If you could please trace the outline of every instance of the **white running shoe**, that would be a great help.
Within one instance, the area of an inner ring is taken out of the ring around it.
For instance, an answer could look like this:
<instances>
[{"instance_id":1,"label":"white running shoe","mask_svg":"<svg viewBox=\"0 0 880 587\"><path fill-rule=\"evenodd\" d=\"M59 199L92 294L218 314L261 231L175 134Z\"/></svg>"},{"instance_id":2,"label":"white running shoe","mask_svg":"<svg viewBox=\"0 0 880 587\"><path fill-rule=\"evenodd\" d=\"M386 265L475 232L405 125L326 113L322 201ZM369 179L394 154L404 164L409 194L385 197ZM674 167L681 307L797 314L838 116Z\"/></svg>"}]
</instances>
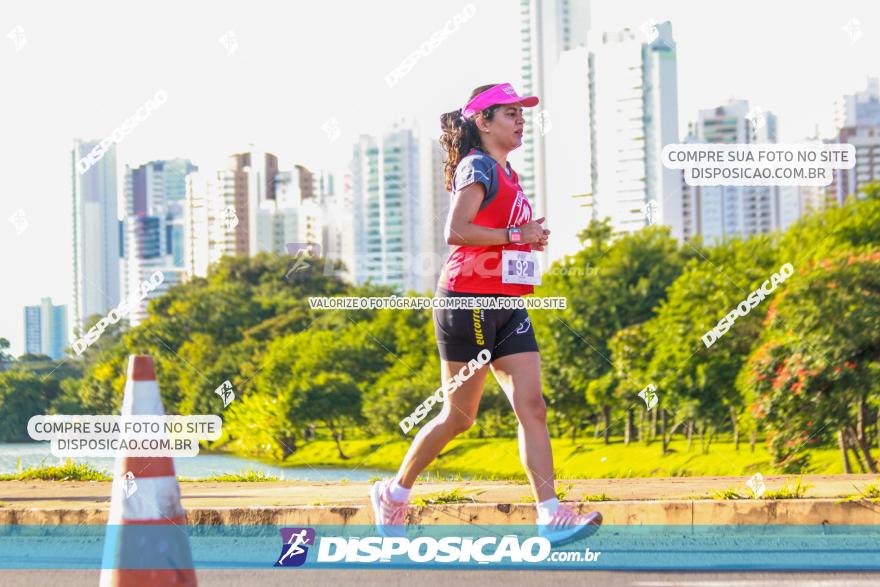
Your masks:
<instances>
[{"instance_id":1,"label":"white running shoe","mask_svg":"<svg viewBox=\"0 0 880 587\"><path fill-rule=\"evenodd\" d=\"M389 481L376 481L371 488L371 499L377 530L380 536L387 537L405 537L405 518L409 502L400 502L392 500L388 489Z\"/></svg>"},{"instance_id":2,"label":"white running shoe","mask_svg":"<svg viewBox=\"0 0 880 587\"><path fill-rule=\"evenodd\" d=\"M602 523L602 515L596 511L581 515L575 514L568 506L560 505L556 511L546 523L538 524L539 536L549 539L552 546L558 546L590 536L598 530Z\"/></svg>"}]
</instances>

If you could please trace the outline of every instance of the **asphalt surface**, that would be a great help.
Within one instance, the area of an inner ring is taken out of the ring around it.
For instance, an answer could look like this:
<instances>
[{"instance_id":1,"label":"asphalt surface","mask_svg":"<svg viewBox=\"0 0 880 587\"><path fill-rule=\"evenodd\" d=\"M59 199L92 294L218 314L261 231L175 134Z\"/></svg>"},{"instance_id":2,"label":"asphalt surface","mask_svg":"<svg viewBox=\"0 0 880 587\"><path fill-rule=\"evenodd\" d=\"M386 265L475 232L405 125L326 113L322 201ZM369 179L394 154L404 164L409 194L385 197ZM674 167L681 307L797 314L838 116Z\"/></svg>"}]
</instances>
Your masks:
<instances>
[{"instance_id":1,"label":"asphalt surface","mask_svg":"<svg viewBox=\"0 0 880 587\"><path fill-rule=\"evenodd\" d=\"M482 587L509 587L518 585L541 586L577 585L609 587L839 587L875 587L880 584L880 573L741 573L639 573L596 571L400 571L358 571L282 569L273 569L264 571L244 570L227 570L197 571L198 584L203 587L240 586L278 587L296 585L320 586L324 585L368 587L408 587L429 581L432 587L478 585ZM0 585L7 587L33 587L37 585L63 585L67 587L93 587L98 584L99 571L0 571Z\"/></svg>"}]
</instances>

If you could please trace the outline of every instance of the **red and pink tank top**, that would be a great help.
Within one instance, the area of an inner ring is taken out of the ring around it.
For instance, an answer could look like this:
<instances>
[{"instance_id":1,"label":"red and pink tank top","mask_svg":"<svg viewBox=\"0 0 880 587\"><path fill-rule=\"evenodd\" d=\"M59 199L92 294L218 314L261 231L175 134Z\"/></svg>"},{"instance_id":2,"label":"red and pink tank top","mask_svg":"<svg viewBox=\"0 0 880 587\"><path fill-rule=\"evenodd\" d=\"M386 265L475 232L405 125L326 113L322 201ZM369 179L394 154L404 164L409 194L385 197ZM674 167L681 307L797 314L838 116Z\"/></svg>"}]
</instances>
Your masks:
<instances>
[{"instance_id":1,"label":"red and pink tank top","mask_svg":"<svg viewBox=\"0 0 880 587\"><path fill-rule=\"evenodd\" d=\"M508 162L506 171L487 154L478 149L472 149L457 165L453 181L453 191L457 192L469 185L478 181L486 187L486 194L478 212L472 220L473 224L495 229L520 226L532 220L532 208L519 183L518 176ZM501 272L502 250L531 251L531 244L505 244L488 246L473 246L459 245L454 248L445 263L438 282L438 287L461 293L498 294L519 296L533 293L534 289L532 285L502 283Z\"/></svg>"}]
</instances>

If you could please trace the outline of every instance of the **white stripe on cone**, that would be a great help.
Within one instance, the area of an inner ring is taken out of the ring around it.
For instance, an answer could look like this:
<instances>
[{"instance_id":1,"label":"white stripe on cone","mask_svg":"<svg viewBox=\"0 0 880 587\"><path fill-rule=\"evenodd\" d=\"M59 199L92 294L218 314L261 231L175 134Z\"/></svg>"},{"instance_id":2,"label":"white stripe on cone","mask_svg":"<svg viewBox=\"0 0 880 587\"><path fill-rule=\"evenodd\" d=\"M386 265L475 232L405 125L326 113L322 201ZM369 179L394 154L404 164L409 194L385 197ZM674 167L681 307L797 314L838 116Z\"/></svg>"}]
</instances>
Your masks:
<instances>
[{"instance_id":1,"label":"white stripe on cone","mask_svg":"<svg viewBox=\"0 0 880 587\"><path fill-rule=\"evenodd\" d=\"M120 484L119 488L114 487L108 524L122 524L123 520L131 522L138 521L150 521L177 518L186 514L182 507L179 486L177 480L173 477L135 477L136 489L127 499L122 490L123 479L122 475L117 474L115 485Z\"/></svg>"},{"instance_id":2,"label":"white stripe on cone","mask_svg":"<svg viewBox=\"0 0 880 587\"><path fill-rule=\"evenodd\" d=\"M126 383L121 411L121 415L152 415L161 416L165 415L161 400L157 381L134 381L128 380Z\"/></svg>"}]
</instances>

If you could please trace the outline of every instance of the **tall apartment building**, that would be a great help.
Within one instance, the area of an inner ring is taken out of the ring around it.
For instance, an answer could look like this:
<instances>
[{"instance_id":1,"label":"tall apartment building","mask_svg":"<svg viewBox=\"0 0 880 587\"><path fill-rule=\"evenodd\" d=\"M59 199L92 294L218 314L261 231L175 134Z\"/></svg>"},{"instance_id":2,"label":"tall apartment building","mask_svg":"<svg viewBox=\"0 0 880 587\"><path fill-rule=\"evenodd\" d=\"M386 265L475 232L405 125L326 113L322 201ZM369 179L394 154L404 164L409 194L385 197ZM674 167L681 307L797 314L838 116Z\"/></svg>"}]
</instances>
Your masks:
<instances>
[{"instance_id":1,"label":"tall apartment building","mask_svg":"<svg viewBox=\"0 0 880 587\"><path fill-rule=\"evenodd\" d=\"M230 159L230 169L234 172L235 182L237 212L240 221L239 228L245 232L247 247L247 253L252 255L260 250L259 239L259 211L264 201L275 201L275 180L278 173L278 161L276 156L262 151L252 149L246 152L232 155ZM240 207L242 203L246 203L244 207Z\"/></svg>"},{"instance_id":2,"label":"tall apartment building","mask_svg":"<svg viewBox=\"0 0 880 587\"><path fill-rule=\"evenodd\" d=\"M825 209L825 188L816 186L777 186L779 196L774 203L774 216L777 220L776 228L784 231L804 216ZM804 142L820 142L816 139L809 139Z\"/></svg>"},{"instance_id":3,"label":"tall apartment building","mask_svg":"<svg viewBox=\"0 0 880 587\"><path fill-rule=\"evenodd\" d=\"M325 248L323 229L324 221L324 213L315 175L304 166L296 165L292 171L282 171L277 174L275 182L276 196L274 200L265 201L261 210L259 233L260 250L274 252L281 255L287 255L286 243L316 243Z\"/></svg>"},{"instance_id":4,"label":"tall apartment building","mask_svg":"<svg viewBox=\"0 0 880 587\"><path fill-rule=\"evenodd\" d=\"M74 302L73 321L75 327L80 331L88 318L94 315L104 315L120 302L121 238L120 222L117 212L117 182L115 145L111 145L100 160L93 164L83 174L79 172L77 162L86 157L99 142L76 139L71 154L72 209L73 235L73 298Z\"/></svg>"},{"instance_id":5,"label":"tall apartment building","mask_svg":"<svg viewBox=\"0 0 880 587\"><path fill-rule=\"evenodd\" d=\"M449 250L442 235L449 198L442 181L442 155L436 142L419 136L415 129L398 124L380 137L363 135L354 147L351 169L354 215L355 283L370 282L395 286L404 291L413 290L419 292L434 289L440 268Z\"/></svg>"},{"instance_id":6,"label":"tall apartment building","mask_svg":"<svg viewBox=\"0 0 880 587\"><path fill-rule=\"evenodd\" d=\"M833 169L832 182L826 189L826 202L839 205L843 204L848 196L857 193L865 184L880 181L880 125L870 125L861 124L851 127L839 128L836 137L826 142L833 143L846 143L851 144L855 147L856 155L855 166L850 169Z\"/></svg>"},{"instance_id":7,"label":"tall apartment building","mask_svg":"<svg viewBox=\"0 0 880 587\"><path fill-rule=\"evenodd\" d=\"M320 182L322 197L322 208L325 220L323 230L325 246L322 247L322 254L331 261L340 261L344 266L337 276L350 283L355 283L354 269L356 264L355 243L355 217L354 194L351 168L332 172L323 172Z\"/></svg>"},{"instance_id":8,"label":"tall apartment building","mask_svg":"<svg viewBox=\"0 0 880 587\"><path fill-rule=\"evenodd\" d=\"M421 216L421 256L415 270L422 276L422 289L434 292L441 270L453 247L447 244L444 232L446 222L451 206L451 194L445 188L444 163L446 154L437 140L423 139L419 144L420 154L419 161Z\"/></svg>"},{"instance_id":9,"label":"tall apartment building","mask_svg":"<svg viewBox=\"0 0 880 587\"><path fill-rule=\"evenodd\" d=\"M827 142L853 144L856 150L856 165L851 169L834 169L832 184L826 188L826 200L831 203L842 204L846 197L859 191L861 187L870 182L880 181L880 78L869 78L865 90L844 96L837 100L835 112L836 136Z\"/></svg>"},{"instance_id":10,"label":"tall apartment building","mask_svg":"<svg viewBox=\"0 0 880 587\"><path fill-rule=\"evenodd\" d=\"M186 176L198 170L188 159L153 161L135 168L126 166L125 177L125 200L126 206L124 255L126 267L123 291L125 299L139 291L140 284L148 279L157 270L163 273L164 281L143 300L132 308L128 316L130 323L134 326L146 318L148 301L160 295L172 285L181 281L183 276L185 255L184 246L184 205L186 189Z\"/></svg>"},{"instance_id":11,"label":"tall apartment building","mask_svg":"<svg viewBox=\"0 0 880 587\"><path fill-rule=\"evenodd\" d=\"M248 255L246 228L238 229L241 221L238 215L246 206L246 202L236 205L236 182L235 173L229 169L209 172L198 171L186 177L186 187L187 191L184 212L184 234L185 268L187 277L206 276L210 265L217 262L222 256Z\"/></svg>"},{"instance_id":12,"label":"tall apartment building","mask_svg":"<svg viewBox=\"0 0 880 587\"><path fill-rule=\"evenodd\" d=\"M590 49L590 157L592 168L592 203L594 216L598 219L609 217L615 232L634 232L648 224L644 207L655 206L655 222L669 226L674 237L679 238L683 235L681 180L681 171L665 168L662 163L662 150L665 145L678 142L678 117L676 47L670 22L656 24L656 37L649 43L628 28L620 31L591 34Z\"/></svg>"},{"instance_id":13,"label":"tall apartment building","mask_svg":"<svg viewBox=\"0 0 880 587\"><path fill-rule=\"evenodd\" d=\"M872 77L867 80L865 90L842 96L835 101L835 127L839 129L848 127L867 126L880 126L880 78Z\"/></svg>"},{"instance_id":14,"label":"tall apartment building","mask_svg":"<svg viewBox=\"0 0 880 587\"><path fill-rule=\"evenodd\" d=\"M594 85L592 78L592 57L588 48L582 47L561 53L556 69L547 79L547 93L554 106L552 111L541 120L546 156L546 183L548 194L545 226L553 232L546 248L546 260L551 261L574 254L583 247L577 234L586 228L594 217L593 200L595 177L592 113Z\"/></svg>"},{"instance_id":15,"label":"tall apartment building","mask_svg":"<svg viewBox=\"0 0 880 587\"><path fill-rule=\"evenodd\" d=\"M687 186L682 175L684 236L688 239L701 234L706 241L713 242L736 236L746 237L750 235L769 232L779 225L779 205L780 191L774 186ZM691 133L685 142L700 143L748 144L777 142L776 134L777 122L774 114L757 109L751 111L747 100L732 100L727 104L709 109L699 110L697 123L691 126ZM787 190L784 195L792 195L793 190Z\"/></svg>"},{"instance_id":16,"label":"tall apartment building","mask_svg":"<svg viewBox=\"0 0 880 587\"><path fill-rule=\"evenodd\" d=\"M546 78L553 73L561 53L587 44L590 25L590 0L520 0L520 41L522 56L521 74L523 95L538 95L542 103L536 108L524 109L526 124L521 156L516 150L511 157L512 163L517 170L524 192L531 201L538 217L543 216L548 209L547 172L545 166L546 157L544 141L544 135L541 131L541 112L549 112L551 117L555 111L554 98L547 94Z\"/></svg>"},{"instance_id":17,"label":"tall apartment building","mask_svg":"<svg viewBox=\"0 0 880 587\"><path fill-rule=\"evenodd\" d=\"M51 298L41 298L41 304L36 306L26 306L24 310L25 326L25 352L37 355L46 355L56 360L63 357L64 350L68 345L67 307L63 305L57 306L53 305Z\"/></svg>"},{"instance_id":18,"label":"tall apartment building","mask_svg":"<svg viewBox=\"0 0 880 587\"><path fill-rule=\"evenodd\" d=\"M735 237L742 237L779 230L785 230L803 216L821 207L822 188L810 186L687 186L682 176L684 233L687 240L699 234L708 242L716 242ZM777 143L777 117L759 108L750 108L747 100L731 100L727 104L699 111L698 119L685 142L697 143L746 144ZM803 141L817 143L818 139L814 138Z\"/></svg>"},{"instance_id":19,"label":"tall apartment building","mask_svg":"<svg viewBox=\"0 0 880 587\"><path fill-rule=\"evenodd\" d=\"M272 154L253 150L232 155L226 169L192 173L186 178L186 196L184 204L184 263L187 276L206 276L209 265L217 262L222 256L254 255L261 250L267 250L264 240L262 249L260 239L260 225L266 226L266 217L274 206L278 168L277 158Z\"/></svg>"}]
</instances>

